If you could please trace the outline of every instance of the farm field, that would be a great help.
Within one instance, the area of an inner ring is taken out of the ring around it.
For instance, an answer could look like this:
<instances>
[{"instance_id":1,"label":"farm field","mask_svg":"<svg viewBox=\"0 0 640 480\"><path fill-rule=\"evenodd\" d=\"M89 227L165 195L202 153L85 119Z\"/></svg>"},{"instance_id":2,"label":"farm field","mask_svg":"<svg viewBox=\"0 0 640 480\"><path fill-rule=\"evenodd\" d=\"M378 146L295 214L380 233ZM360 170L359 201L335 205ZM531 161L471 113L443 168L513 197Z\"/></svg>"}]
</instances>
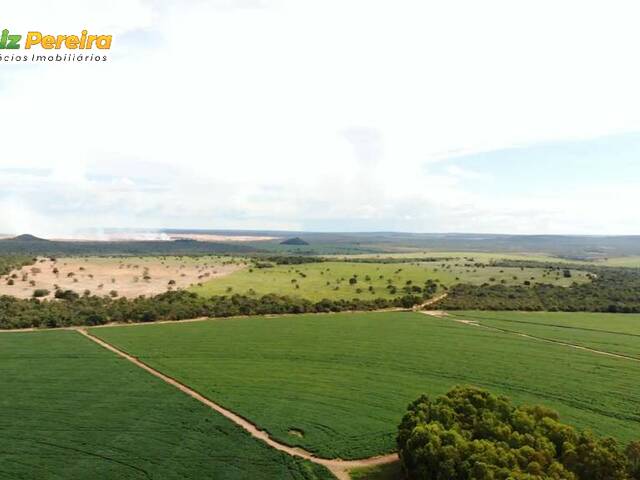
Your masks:
<instances>
[{"instance_id":1,"label":"farm field","mask_svg":"<svg viewBox=\"0 0 640 480\"><path fill-rule=\"evenodd\" d=\"M72 290L82 295L86 290L95 295L109 295L113 290L118 296L133 298L142 295L151 296L168 290L185 288L208 279L223 276L242 268L243 264L241 260L232 258L211 256L201 257L186 257L72 257L55 259L41 258L33 265L26 266L0 277L0 295L10 295L21 298L31 298L35 289L43 289L49 291L47 297L51 298L57 286L63 290Z\"/></svg>"},{"instance_id":2,"label":"farm field","mask_svg":"<svg viewBox=\"0 0 640 480\"><path fill-rule=\"evenodd\" d=\"M540 403L558 410L565 422L626 441L637 437L640 426L640 390L636 387L640 372L640 362L613 358L499 332L491 331L417 313L398 312L359 314L306 315L287 317L216 320L178 324L93 328L92 333L126 351L266 429L279 441L301 446L324 457L360 458L392 451L397 425L408 403L423 393L434 395L443 393L456 384L471 384L511 396L515 403Z\"/></svg>"},{"instance_id":3,"label":"farm field","mask_svg":"<svg viewBox=\"0 0 640 480\"><path fill-rule=\"evenodd\" d=\"M453 311L448 314L453 318L471 320L487 326L523 333L530 335L574 344L613 353L631 356L640 359L640 315L624 314L589 313L525 312L460 311Z\"/></svg>"},{"instance_id":4,"label":"farm field","mask_svg":"<svg viewBox=\"0 0 640 480\"><path fill-rule=\"evenodd\" d=\"M0 407L0 421L3 445L0 454L0 479L46 479L83 480L90 478L121 480L146 479L220 479L309 480L334 478L323 468L282 454L266 446L215 412L73 331L51 331L34 333L9 333L0 335Z\"/></svg>"},{"instance_id":5,"label":"farm field","mask_svg":"<svg viewBox=\"0 0 640 480\"><path fill-rule=\"evenodd\" d=\"M478 284L487 283L503 283L507 285L521 284L525 281L551 283L568 287L574 282L588 282L587 272L574 270L570 278L563 277L562 272L555 271L549 275L543 268L535 268L475 267L465 258L441 262L381 263L347 262L333 261L295 265L277 265L271 268L246 268L226 276L208 281L201 286L195 286L190 289L203 296L218 295L227 295L232 293L260 295L274 293L285 295L294 295L316 301L326 298L337 299L360 299L394 298L403 294L402 289L409 282L414 285L423 286L427 280L437 281L447 286L460 282ZM349 280L356 274L357 283L351 285ZM389 285L396 286L396 291L389 289Z\"/></svg>"}]
</instances>

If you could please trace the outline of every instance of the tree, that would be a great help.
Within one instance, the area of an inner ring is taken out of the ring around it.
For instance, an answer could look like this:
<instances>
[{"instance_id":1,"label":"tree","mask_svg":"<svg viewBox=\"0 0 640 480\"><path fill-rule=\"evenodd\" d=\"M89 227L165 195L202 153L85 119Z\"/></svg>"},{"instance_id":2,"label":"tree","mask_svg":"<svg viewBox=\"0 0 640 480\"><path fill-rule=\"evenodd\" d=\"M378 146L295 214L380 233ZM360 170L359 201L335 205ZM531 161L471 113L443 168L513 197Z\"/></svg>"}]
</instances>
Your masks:
<instances>
[{"instance_id":1,"label":"tree","mask_svg":"<svg viewBox=\"0 0 640 480\"><path fill-rule=\"evenodd\" d=\"M628 462L612 438L599 439L591 433L577 431L571 426L560 423L557 412L541 406L528 406L514 407L507 397L494 395L485 390L472 387L455 387L446 394L433 400L423 395L410 405L399 427L397 442L403 470L408 480L527 480L542 479L569 480L624 480L629 478Z\"/></svg>"},{"instance_id":2,"label":"tree","mask_svg":"<svg viewBox=\"0 0 640 480\"><path fill-rule=\"evenodd\" d=\"M628 444L625 453L627 457L629 474L634 479L640 480L640 440Z\"/></svg>"}]
</instances>

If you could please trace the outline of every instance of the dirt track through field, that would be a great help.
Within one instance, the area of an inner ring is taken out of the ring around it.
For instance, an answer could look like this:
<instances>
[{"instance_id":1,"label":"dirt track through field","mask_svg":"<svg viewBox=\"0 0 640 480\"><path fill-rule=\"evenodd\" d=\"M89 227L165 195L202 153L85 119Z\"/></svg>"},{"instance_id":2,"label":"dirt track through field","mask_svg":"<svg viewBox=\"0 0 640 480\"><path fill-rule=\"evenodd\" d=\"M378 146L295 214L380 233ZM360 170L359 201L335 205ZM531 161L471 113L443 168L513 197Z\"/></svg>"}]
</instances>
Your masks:
<instances>
[{"instance_id":1,"label":"dirt track through field","mask_svg":"<svg viewBox=\"0 0 640 480\"><path fill-rule=\"evenodd\" d=\"M271 438L268 433L260 429L253 423L209 399L177 380L157 370L135 357L101 339L90 334L86 329L78 328L78 332L95 343L129 361L135 365L176 388L217 412L248 432L251 436L265 443L274 449L305 460L324 466L339 480L350 480L349 470L376 466L391 463L398 460L397 453L356 460L326 459L318 457L303 449L286 445Z\"/></svg>"},{"instance_id":2,"label":"dirt track through field","mask_svg":"<svg viewBox=\"0 0 640 480\"><path fill-rule=\"evenodd\" d=\"M507 329L484 325L477 320L471 320L455 318L450 317L446 312L438 311L422 311L423 314L444 319L469 326L479 327L489 330L518 336L529 339L563 346L585 351L592 353L631 361L640 362L639 358L591 348L580 345L570 343L543 337L535 336Z\"/></svg>"}]
</instances>

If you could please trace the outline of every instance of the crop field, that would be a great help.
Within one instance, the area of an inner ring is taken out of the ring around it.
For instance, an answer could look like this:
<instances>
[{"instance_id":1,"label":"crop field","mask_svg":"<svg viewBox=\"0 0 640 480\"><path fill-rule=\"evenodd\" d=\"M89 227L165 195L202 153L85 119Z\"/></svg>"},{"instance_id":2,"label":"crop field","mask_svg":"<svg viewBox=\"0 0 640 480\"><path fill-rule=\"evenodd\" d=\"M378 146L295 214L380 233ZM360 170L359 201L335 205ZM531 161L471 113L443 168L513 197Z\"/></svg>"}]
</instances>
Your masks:
<instances>
[{"instance_id":1,"label":"crop field","mask_svg":"<svg viewBox=\"0 0 640 480\"><path fill-rule=\"evenodd\" d=\"M200 479L211 478L224 480L269 479L311 480L333 478L324 468L297 460L269 448L205 406L73 331L31 333L9 333L0 335L0 425L2 444L0 451L0 479L84 480L88 478L122 480L145 479Z\"/></svg>"},{"instance_id":2,"label":"crop field","mask_svg":"<svg viewBox=\"0 0 640 480\"><path fill-rule=\"evenodd\" d=\"M640 430L640 362L609 357L568 347L461 324L448 319L407 312L379 312L360 314L305 315L290 317L232 319L173 324L93 328L92 333L119 347L255 423L283 442L301 446L324 457L360 458L392 451L397 425L408 403L421 394L438 395L458 384L472 384L511 396L515 403L542 403L558 410L566 422L626 441L637 437Z\"/></svg>"},{"instance_id":3,"label":"crop field","mask_svg":"<svg viewBox=\"0 0 640 480\"><path fill-rule=\"evenodd\" d=\"M550 272L541 268L487 267L476 266L471 262L462 258L449 261L435 262L389 263L367 263L334 261L296 265L278 265L271 268L245 268L226 276L208 281L201 286L193 286L191 290L205 296L214 295L227 295L233 293L261 295L271 293L286 295L294 295L318 301L324 298L339 299L354 299L394 298L403 294L402 289L409 284L423 286L427 280L439 281L444 286L462 282L475 284L490 283L501 283L507 285L540 282L568 286L575 282L589 281L586 272L575 270L571 272L571 277L565 278L561 271ZM349 282L355 275L356 283Z\"/></svg>"},{"instance_id":4,"label":"crop field","mask_svg":"<svg viewBox=\"0 0 640 480\"><path fill-rule=\"evenodd\" d=\"M640 359L640 315L589 313L524 312L454 311L449 314L452 318L470 320L488 326L578 345L608 352L630 356Z\"/></svg>"},{"instance_id":5,"label":"crop field","mask_svg":"<svg viewBox=\"0 0 640 480\"><path fill-rule=\"evenodd\" d=\"M170 290L185 288L210 279L223 276L242 268L243 262L238 259L212 256L200 257L75 257L54 259L40 258L35 264L26 266L0 277L0 295L9 295L21 298L31 298L36 288L50 292L43 296L51 298L57 287L64 290L71 290L81 295L86 291L94 295L110 295L132 298L142 295L154 295Z\"/></svg>"}]
</instances>

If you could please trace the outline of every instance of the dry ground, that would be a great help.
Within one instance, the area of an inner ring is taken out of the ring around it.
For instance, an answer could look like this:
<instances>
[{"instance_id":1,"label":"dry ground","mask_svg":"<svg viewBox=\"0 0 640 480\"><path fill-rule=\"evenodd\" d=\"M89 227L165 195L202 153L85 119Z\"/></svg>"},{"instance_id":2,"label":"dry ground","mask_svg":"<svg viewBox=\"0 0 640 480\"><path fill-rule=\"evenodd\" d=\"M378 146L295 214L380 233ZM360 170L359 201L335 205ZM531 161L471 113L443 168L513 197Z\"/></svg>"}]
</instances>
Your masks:
<instances>
[{"instance_id":1,"label":"dry ground","mask_svg":"<svg viewBox=\"0 0 640 480\"><path fill-rule=\"evenodd\" d=\"M142 295L154 295L170 290L182 289L218 277L226 275L244 267L243 260L218 257L139 257L110 258L88 257L90 258L62 258L55 260L39 258L36 264L24 267L0 278L0 295L10 295L21 298L31 298L35 289L45 289L50 291L49 297L53 296L56 286L64 290L72 290L82 295L86 290L95 295L109 295L111 291L117 292L118 296L133 298ZM12 277L14 285L7 284Z\"/></svg>"}]
</instances>

